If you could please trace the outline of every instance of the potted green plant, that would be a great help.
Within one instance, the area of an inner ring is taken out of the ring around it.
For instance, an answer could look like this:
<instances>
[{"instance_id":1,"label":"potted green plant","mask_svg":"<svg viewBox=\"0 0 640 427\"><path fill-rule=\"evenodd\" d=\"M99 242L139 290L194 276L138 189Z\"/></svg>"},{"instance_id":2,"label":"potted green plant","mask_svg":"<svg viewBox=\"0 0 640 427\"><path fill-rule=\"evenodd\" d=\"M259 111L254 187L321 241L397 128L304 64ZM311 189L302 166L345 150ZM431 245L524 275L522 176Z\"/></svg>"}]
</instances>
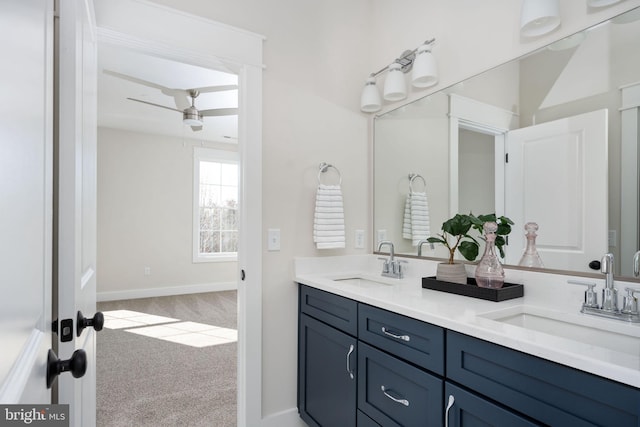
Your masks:
<instances>
[{"instance_id":1,"label":"potted green plant","mask_svg":"<svg viewBox=\"0 0 640 427\"><path fill-rule=\"evenodd\" d=\"M502 257L504 257L504 251L503 247L506 242L505 236L509 234L513 223L509 218L502 216L498 218L493 214L481 215L477 217L471 213L467 214L457 214L443 223L442 228L442 233L437 235L440 237L431 237L427 239L430 243L439 243L445 246L449 252L448 262L444 263L440 263L437 268L436 279L450 282L466 284L467 280L466 271L463 263L457 263L453 260L457 249L463 257L469 261L475 261L479 253L480 244L473 236L469 234L472 228L482 233L483 224L488 221L495 221L498 225L498 229L496 239L496 246L499 250Z\"/></svg>"}]
</instances>

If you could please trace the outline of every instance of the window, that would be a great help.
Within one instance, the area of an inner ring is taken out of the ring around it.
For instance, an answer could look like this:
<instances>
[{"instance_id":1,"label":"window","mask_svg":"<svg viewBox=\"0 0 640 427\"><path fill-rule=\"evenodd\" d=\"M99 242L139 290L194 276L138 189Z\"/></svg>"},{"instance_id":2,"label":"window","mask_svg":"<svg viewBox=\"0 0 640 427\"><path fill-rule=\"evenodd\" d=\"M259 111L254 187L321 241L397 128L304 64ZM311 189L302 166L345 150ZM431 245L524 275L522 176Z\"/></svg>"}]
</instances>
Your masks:
<instances>
[{"instance_id":1,"label":"window","mask_svg":"<svg viewBox=\"0 0 640 427\"><path fill-rule=\"evenodd\" d=\"M238 154L234 152L197 147L194 150L194 235L193 262L221 261L237 260L238 228Z\"/></svg>"}]
</instances>

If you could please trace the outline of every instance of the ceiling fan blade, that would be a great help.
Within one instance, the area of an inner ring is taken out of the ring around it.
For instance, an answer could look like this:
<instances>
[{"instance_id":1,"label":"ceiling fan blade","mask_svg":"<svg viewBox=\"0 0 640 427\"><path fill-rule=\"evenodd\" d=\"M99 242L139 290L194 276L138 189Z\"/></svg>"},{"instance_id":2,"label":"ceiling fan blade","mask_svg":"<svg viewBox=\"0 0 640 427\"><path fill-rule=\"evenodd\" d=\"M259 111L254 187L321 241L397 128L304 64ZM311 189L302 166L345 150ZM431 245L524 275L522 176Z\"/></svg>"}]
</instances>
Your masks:
<instances>
[{"instance_id":1,"label":"ceiling fan blade","mask_svg":"<svg viewBox=\"0 0 640 427\"><path fill-rule=\"evenodd\" d=\"M128 98L126 99L130 100L146 104L158 107L163 108L170 110L175 111L182 113L184 111L173 108L158 104L146 101L133 98Z\"/></svg>"},{"instance_id":2,"label":"ceiling fan blade","mask_svg":"<svg viewBox=\"0 0 640 427\"><path fill-rule=\"evenodd\" d=\"M191 105L190 101L188 100L186 92L182 91L179 94L176 90L176 93L175 93L170 96L173 96L176 107L179 111L183 111Z\"/></svg>"},{"instance_id":3,"label":"ceiling fan blade","mask_svg":"<svg viewBox=\"0 0 640 427\"><path fill-rule=\"evenodd\" d=\"M220 109L199 110L200 114L203 116L221 116L238 115L238 108L218 108Z\"/></svg>"},{"instance_id":4,"label":"ceiling fan blade","mask_svg":"<svg viewBox=\"0 0 640 427\"><path fill-rule=\"evenodd\" d=\"M170 88L151 82L144 80L131 76L106 69L102 71L106 74L120 78L126 80L139 84L157 89L162 91L166 91L170 90Z\"/></svg>"},{"instance_id":5,"label":"ceiling fan blade","mask_svg":"<svg viewBox=\"0 0 640 427\"><path fill-rule=\"evenodd\" d=\"M238 86L236 85L222 85L218 86L211 86L207 87L195 88L187 90L187 92L191 90L194 90L200 92L198 93L203 93L216 92L234 90L238 88Z\"/></svg>"}]
</instances>

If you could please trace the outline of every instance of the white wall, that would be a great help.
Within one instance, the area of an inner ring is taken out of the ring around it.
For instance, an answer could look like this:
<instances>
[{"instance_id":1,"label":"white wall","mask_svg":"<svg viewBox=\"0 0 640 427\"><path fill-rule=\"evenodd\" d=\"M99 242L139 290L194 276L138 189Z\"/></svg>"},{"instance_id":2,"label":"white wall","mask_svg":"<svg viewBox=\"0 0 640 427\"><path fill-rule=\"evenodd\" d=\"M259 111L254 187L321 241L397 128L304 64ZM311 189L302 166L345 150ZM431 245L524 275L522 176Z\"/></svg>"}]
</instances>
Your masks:
<instances>
[{"instance_id":1,"label":"white wall","mask_svg":"<svg viewBox=\"0 0 640 427\"><path fill-rule=\"evenodd\" d=\"M452 0L445 2L434 0L352 0L348 1L336 0L237 0L233 2L218 0L154 0L161 4L265 35L264 54L263 165L263 228L280 228L282 232L282 249L278 252L263 252L263 414L267 416L292 409L296 406L297 289L292 282L292 257L297 256L330 255L365 252L353 249L353 231L360 228L370 231L369 168L370 146L367 117L359 112L359 96L366 75L388 64L405 49L413 48L431 36L438 39L434 53L438 59L442 82L432 90L437 90L511 59L545 44L640 4L640 0L627 0L600 11L588 11L585 0L561 0L562 28L550 35L533 40L521 40L518 33L520 2L511 0ZM346 250L316 251L311 238L313 201L318 164L321 160L333 163L342 171L346 216L347 246Z\"/></svg>"},{"instance_id":2,"label":"white wall","mask_svg":"<svg viewBox=\"0 0 640 427\"><path fill-rule=\"evenodd\" d=\"M193 146L202 146L197 141L104 128L98 128L98 246L97 251L99 268L97 274L99 300L103 300L227 289L236 287L236 262L192 263L192 242ZM205 146L235 151L235 145L206 143ZM145 275L145 266L150 268L150 275Z\"/></svg>"}]
</instances>

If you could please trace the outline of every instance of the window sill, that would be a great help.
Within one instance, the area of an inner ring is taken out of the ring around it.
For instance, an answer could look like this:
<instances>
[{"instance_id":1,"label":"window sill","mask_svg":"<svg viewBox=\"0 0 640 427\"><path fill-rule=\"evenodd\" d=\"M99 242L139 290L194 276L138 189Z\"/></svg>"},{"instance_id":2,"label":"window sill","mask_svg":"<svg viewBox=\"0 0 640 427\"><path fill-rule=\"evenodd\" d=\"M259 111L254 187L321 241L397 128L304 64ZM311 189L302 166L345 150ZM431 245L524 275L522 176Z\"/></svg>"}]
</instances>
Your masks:
<instances>
[{"instance_id":1,"label":"window sill","mask_svg":"<svg viewBox=\"0 0 640 427\"><path fill-rule=\"evenodd\" d=\"M237 262L237 254L232 254L226 255L220 254L222 255L202 256L195 256L192 260L194 264L197 263L204 263L227 262Z\"/></svg>"}]
</instances>

